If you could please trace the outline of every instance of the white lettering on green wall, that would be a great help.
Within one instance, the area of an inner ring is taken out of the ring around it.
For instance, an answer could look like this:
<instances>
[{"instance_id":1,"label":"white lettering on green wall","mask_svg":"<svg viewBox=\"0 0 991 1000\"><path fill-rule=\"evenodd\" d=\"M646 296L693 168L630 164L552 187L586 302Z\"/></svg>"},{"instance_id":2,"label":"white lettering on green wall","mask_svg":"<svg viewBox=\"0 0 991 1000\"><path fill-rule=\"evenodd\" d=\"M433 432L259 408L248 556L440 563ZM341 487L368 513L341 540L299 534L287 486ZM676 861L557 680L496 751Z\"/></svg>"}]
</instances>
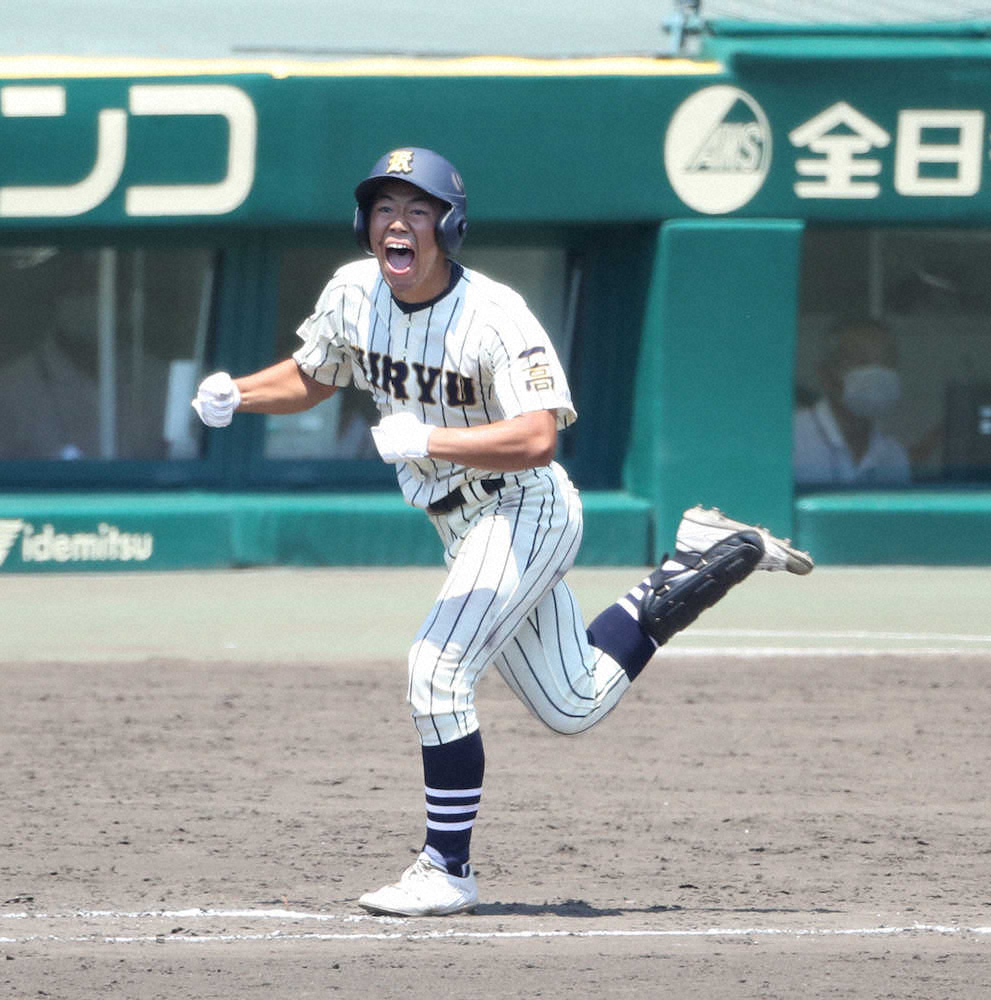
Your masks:
<instances>
[{"instance_id":1,"label":"white lettering on green wall","mask_svg":"<svg viewBox=\"0 0 991 1000\"><path fill-rule=\"evenodd\" d=\"M135 85L130 88L129 109L133 115L222 115L230 126L226 175L220 183L196 185L150 185L129 187L125 194L125 211L130 216L219 215L231 212L243 202L250 191L254 179L257 130L257 117L251 99L237 87L221 84L203 85Z\"/></svg>"},{"instance_id":2,"label":"white lettering on green wall","mask_svg":"<svg viewBox=\"0 0 991 1000\"><path fill-rule=\"evenodd\" d=\"M978 110L904 110L899 112L895 167L895 188L898 193L909 196L936 196L969 197L978 193L981 183L985 114ZM924 175L924 167L940 165L941 174L933 176Z\"/></svg>"},{"instance_id":3,"label":"white lettering on green wall","mask_svg":"<svg viewBox=\"0 0 991 1000\"><path fill-rule=\"evenodd\" d=\"M4 563L19 534L21 563L143 562L152 557L155 537L149 532L135 533L123 532L116 526L103 522L99 523L95 532L58 532L51 523L44 524L39 531L34 524L18 519L0 519L0 566Z\"/></svg>"},{"instance_id":4,"label":"white lettering on green wall","mask_svg":"<svg viewBox=\"0 0 991 1000\"><path fill-rule=\"evenodd\" d=\"M898 112L894 152L894 190L907 197L971 197L979 192L982 178L985 118L984 111L963 109L906 109ZM806 199L873 199L882 195L882 181L867 178L881 178L882 162L869 154L890 144L892 138L886 130L846 102L837 102L788 134L793 147L805 148L815 156L795 160L796 173L811 180L799 180L793 185L796 196Z\"/></svg>"},{"instance_id":5,"label":"white lettering on green wall","mask_svg":"<svg viewBox=\"0 0 991 1000\"><path fill-rule=\"evenodd\" d=\"M249 195L255 178L257 137L257 115L251 99L239 88L226 84L142 84L129 87L128 108L105 108L98 111L96 123L97 142L94 164L85 177L63 184L0 186L0 218L40 218L80 216L96 208L110 196L121 180L128 151L128 116L221 116L229 127L225 175L219 182L208 184L181 184L131 185L124 190L125 214L135 217L221 215L234 211ZM17 85L0 86L0 116L7 118L60 118L67 114L66 90L62 85Z\"/></svg>"},{"instance_id":6,"label":"white lettering on green wall","mask_svg":"<svg viewBox=\"0 0 991 1000\"><path fill-rule=\"evenodd\" d=\"M794 192L801 198L876 198L881 192L880 184L864 179L877 176L881 170L880 161L863 156L874 149L886 147L890 141L889 134L846 102L839 102L790 132L789 139L795 147L807 147L816 157L796 160L795 169L800 175L816 179L796 182Z\"/></svg>"}]
</instances>

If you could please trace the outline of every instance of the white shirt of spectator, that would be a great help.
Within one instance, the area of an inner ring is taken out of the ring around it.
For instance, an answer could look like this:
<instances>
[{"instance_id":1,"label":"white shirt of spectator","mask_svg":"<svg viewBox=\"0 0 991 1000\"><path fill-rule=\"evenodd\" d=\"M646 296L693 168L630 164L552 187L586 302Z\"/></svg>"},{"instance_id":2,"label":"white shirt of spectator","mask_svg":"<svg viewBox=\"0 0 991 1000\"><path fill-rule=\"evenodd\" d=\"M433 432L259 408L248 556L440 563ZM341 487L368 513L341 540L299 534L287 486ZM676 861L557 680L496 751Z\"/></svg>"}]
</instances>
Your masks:
<instances>
[{"instance_id":1,"label":"white shirt of spectator","mask_svg":"<svg viewBox=\"0 0 991 1000\"><path fill-rule=\"evenodd\" d=\"M906 449L893 437L884 433L875 425L872 429L867 450L859 462L855 460L840 430L828 401L824 398L812 407L799 410L794 419L793 457L795 482L799 485L857 485L861 486L904 485L910 481L910 464Z\"/></svg>"}]
</instances>

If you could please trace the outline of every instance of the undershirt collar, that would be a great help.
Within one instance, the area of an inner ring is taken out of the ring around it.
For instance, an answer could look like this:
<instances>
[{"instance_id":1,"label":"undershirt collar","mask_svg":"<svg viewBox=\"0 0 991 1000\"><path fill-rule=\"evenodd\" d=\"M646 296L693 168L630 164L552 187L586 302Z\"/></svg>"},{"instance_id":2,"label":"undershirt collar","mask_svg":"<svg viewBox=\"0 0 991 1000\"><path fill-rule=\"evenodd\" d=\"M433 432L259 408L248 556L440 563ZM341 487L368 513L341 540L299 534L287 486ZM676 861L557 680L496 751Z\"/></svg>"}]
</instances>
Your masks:
<instances>
[{"instance_id":1,"label":"undershirt collar","mask_svg":"<svg viewBox=\"0 0 991 1000\"><path fill-rule=\"evenodd\" d=\"M464 272L463 267L455 261L451 260L450 279L446 288L438 295L426 301L417 303L410 303L404 302L392 295L393 301L401 311L408 315L434 305L450 293L460 280Z\"/></svg>"}]
</instances>

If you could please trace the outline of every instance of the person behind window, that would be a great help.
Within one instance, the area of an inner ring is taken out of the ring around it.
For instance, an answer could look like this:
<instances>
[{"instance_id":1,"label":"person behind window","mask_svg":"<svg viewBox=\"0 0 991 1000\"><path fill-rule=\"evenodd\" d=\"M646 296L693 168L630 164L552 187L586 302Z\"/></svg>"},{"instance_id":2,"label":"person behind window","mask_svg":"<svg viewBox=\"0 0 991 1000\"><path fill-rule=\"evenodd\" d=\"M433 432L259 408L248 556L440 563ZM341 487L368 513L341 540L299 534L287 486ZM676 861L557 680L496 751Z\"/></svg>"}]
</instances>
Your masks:
<instances>
[{"instance_id":1,"label":"person behind window","mask_svg":"<svg viewBox=\"0 0 991 1000\"><path fill-rule=\"evenodd\" d=\"M883 324L867 319L841 322L828 333L818 372L823 394L817 402L796 412L794 424L794 474L797 485L901 485L910 481L910 462L905 446L881 429L879 421L890 412L899 399L902 384L896 369L897 353L894 338Z\"/></svg>"},{"instance_id":2,"label":"person behind window","mask_svg":"<svg viewBox=\"0 0 991 1000\"><path fill-rule=\"evenodd\" d=\"M0 372L0 459L52 459L70 460L99 457L98 408L95 338L86 339L61 326L42 336L32 351L22 355Z\"/></svg>"}]
</instances>

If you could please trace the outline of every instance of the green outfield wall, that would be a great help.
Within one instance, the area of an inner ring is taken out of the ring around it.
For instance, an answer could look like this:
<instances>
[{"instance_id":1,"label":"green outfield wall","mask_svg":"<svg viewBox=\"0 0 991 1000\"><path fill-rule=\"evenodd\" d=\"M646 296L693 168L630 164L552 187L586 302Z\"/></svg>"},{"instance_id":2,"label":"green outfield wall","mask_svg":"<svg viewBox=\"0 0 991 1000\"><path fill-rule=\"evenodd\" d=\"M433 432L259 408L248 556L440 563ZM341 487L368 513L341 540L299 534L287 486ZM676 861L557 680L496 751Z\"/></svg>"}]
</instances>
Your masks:
<instances>
[{"instance_id":1,"label":"green outfield wall","mask_svg":"<svg viewBox=\"0 0 991 1000\"><path fill-rule=\"evenodd\" d=\"M349 240L353 187L379 153L405 143L438 148L458 164L468 184L472 247L557 247L580 282L571 304L569 374L581 419L562 438L560 455L586 496L586 537L580 563L651 564L669 544L681 509L701 501L793 536L822 562L991 564L987 522L991 490L979 486L795 495L791 467L791 422L804 233L816 226L991 227L991 41L978 32L801 35L792 30L759 34L729 23L710 40L704 59L234 61L0 59L0 249L206 246L216 255L205 367L245 372L272 361L288 249L300 243L343 245ZM303 565L428 564L440 559L427 519L403 506L388 471L369 461L270 460L260 418L239 418L228 432L206 434L196 455L140 460L0 460L0 572L175 568L288 563Z\"/></svg>"}]
</instances>

